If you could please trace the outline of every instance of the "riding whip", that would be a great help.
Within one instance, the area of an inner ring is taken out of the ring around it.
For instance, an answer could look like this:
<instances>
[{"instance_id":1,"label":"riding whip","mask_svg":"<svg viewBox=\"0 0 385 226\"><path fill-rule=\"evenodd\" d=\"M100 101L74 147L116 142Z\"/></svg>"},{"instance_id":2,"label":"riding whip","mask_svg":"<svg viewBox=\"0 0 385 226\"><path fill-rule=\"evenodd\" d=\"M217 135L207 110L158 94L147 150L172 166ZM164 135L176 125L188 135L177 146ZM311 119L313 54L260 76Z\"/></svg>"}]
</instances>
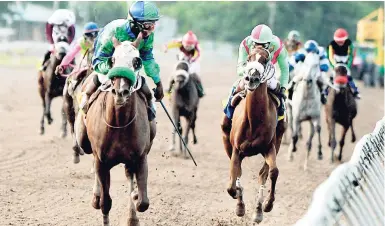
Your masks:
<instances>
[{"instance_id":1,"label":"riding whip","mask_svg":"<svg viewBox=\"0 0 385 226\"><path fill-rule=\"evenodd\" d=\"M194 161L195 166L197 166L197 164L194 159L188 147L187 146L187 145L179 132L179 131L176 126L174 122L168 112L162 100L160 100L160 103L161 105L168 117L175 129L175 130L179 136L185 147L189 154L192 159L193 163ZM152 90L155 92L155 89Z\"/></svg>"}]
</instances>

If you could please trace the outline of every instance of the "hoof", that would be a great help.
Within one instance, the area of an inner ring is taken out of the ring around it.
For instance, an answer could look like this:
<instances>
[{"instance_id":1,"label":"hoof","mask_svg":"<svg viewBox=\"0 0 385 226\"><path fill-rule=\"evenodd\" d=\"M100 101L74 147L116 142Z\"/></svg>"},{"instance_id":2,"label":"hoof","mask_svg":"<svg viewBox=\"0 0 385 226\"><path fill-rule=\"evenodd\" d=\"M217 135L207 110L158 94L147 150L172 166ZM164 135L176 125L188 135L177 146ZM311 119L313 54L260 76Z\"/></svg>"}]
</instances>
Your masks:
<instances>
[{"instance_id":1,"label":"hoof","mask_svg":"<svg viewBox=\"0 0 385 226\"><path fill-rule=\"evenodd\" d=\"M194 138L193 143L193 144L197 144L198 142L196 138Z\"/></svg>"},{"instance_id":2,"label":"hoof","mask_svg":"<svg viewBox=\"0 0 385 226\"><path fill-rule=\"evenodd\" d=\"M259 204L259 208L257 208L255 212L254 212L252 217L252 221L258 224L262 222L263 220L263 213L261 209L261 205L259 202L258 206Z\"/></svg>"},{"instance_id":3,"label":"hoof","mask_svg":"<svg viewBox=\"0 0 385 226\"><path fill-rule=\"evenodd\" d=\"M98 209L100 209L100 196L98 196L94 195L92 202L92 204L93 208Z\"/></svg>"},{"instance_id":4,"label":"hoof","mask_svg":"<svg viewBox=\"0 0 385 226\"><path fill-rule=\"evenodd\" d=\"M227 191L230 196L234 199L237 199L236 194L237 193L236 190L237 189L229 188L228 187Z\"/></svg>"},{"instance_id":5,"label":"hoof","mask_svg":"<svg viewBox=\"0 0 385 226\"><path fill-rule=\"evenodd\" d=\"M78 164L80 162L80 158L78 154L74 154L73 157L73 162L74 164Z\"/></svg>"},{"instance_id":6,"label":"hoof","mask_svg":"<svg viewBox=\"0 0 385 226\"><path fill-rule=\"evenodd\" d=\"M356 137L354 136L353 135L351 142L354 143L356 141Z\"/></svg>"},{"instance_id":7,"label":"hoof","mask_svg":"<svg viewBox=\"0 0 385 226\"><path fill-rule=\"evenodd\" d=\"M245 206L243 201L242 201L238 203L237 202L236 211L236 215L239 217L243 217L245 214Z\"/></svg>"},{"instance_id":8,"label":"hoof","mask_svg":"<svg viewBox=\"0 0 385 226\"><path fill-rule=\"evenodd\" d=\"M318 160L322 160L323 159L323 155L324 154L320 153L318 155Z\"/></svg>"},{"instance_id":9,"label":"hoof","mask_svg":"<svg viewBox=\"0 0 385 226\"><path fill-rule=\"evenodd\" d=\"M41 129L40 127L40 133L39 131L40 135L44 135L45 131L46 130L42 127Z\"/></svg>"},{"instance_id":10,"label":"hoof","mask_svg":"<svg viewBox=\"0 0 385 226\"><path fill-rule=\"evenodd\" d=\"M63 139L67 137L67 132L62 132L60 135L61 138Z\"/></svg>"},{"instance_id":11,"label":"hoof","mask_svg":"<svg viewBox=\"0 0 385 226\"><path fill-rule=\"evenodd\" d=\"M53 120L52 118L51 118L47 120L49 125L52 124Z\"/></svg>"},{"instance_id":12,"label":"hoof","mask_svg":"<svg viewBox=\"0 0 385 226\"><path fill-rule=\"evenodd\" d=\"M266 212L270 212L273 208L273 204L274 200L269 200L271 199L267 200L263 203L263 211Z\"/></svg>"},{"instance_id":13,"label":"hoof","mask_svg":"<svg viewBox=\"0 0 385 226\"><path fill-rule=\"evenodd\" d=\"M127 226L140 226L139 221L137 218L128 218L127 221Z\"/></svg>"},{"instance_id":14,"label":"hoof","mask_svg":"<svg viewBox=\"0 0 385 226\"><path fill-rule=\"evenodd\" d=\"M149 207L149 203L148 199L145 201L137 202L136 205L136 210L139 212L145 212Z\"/></svg>"},{"instance_id":15,"label":"hoof","mask_svg":"<svg viewBox=\"0 0 385 226\"><path fill-rule=\"evenodd\" d=\"M74 152L80 155L84 155L84 151L82 149L76 145L77 146L75 146L72 148Z\"/></svg>"}]
</instances>

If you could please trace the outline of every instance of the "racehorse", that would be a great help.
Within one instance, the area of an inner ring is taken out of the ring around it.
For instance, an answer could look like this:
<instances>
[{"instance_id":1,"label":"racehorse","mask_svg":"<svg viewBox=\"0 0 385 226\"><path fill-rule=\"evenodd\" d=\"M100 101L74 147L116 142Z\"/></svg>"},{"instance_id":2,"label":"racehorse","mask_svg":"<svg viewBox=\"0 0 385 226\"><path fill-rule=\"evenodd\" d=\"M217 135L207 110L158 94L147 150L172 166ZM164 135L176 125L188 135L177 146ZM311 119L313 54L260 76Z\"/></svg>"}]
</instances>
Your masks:
<instances>
[{"instance_id":1,"label":"racehorse","mask_svg":"<svg viewBox=\"0 0 385 226\"><path fill-rule=\"evenodd\" d=\"M292 141L288 149L289 161L293 161L293 153L297 149L296 145L298 140L298 129L303 121L310 121L311 130L309 138L307 142L307 150L304 168L306 171L309 156L312 146L312 140L316 130L318 134L318 159L322 159L321 129L321 119L320 121L321 108L320 93L317 84L317 79L322 78L320 70L320 62L318 54L312 52L307 54L304 62L295 68L293 80L296 84L293 94L291 104L292 126Z\"/></svg>"},{"instance_id":2,"label":"racehorse","mask_svg":"<svg viewBox=\"0 0 385 226\"><path fill-rule=\"evenodd\" d=\"M77 115L75 123L75 136L80 147L88 154L93 153L95 165L95 177L92 206L96 209L101 209L103 216L103 226L109 225L109 212L112 205L112 201L109 193L110 183L110 169L121 163L125 165L125 174L129 181L129 190L131 197L129 204L128 225L138 225L139 221L136 215L136 211L143 212L147 210L149 206L149 200L147 196L147 179L148 175L147 156L151 148L156 132L156 124L155 120L149 121L148 118L146 98L139 90L144 81L134 70L133 61L140 61L138 48L139 42L133 43L126 41L115 47L112 62L114 62L110 72L115 70L116 74L113 76L92 95L89 102L89 108L85 117L83 113ZM138 188L138 192L134 191L134 174ZM90 78L88 82L93 82ZM110 87L106 86L110 82ZM85 88L86 84L81 88Z\"/></svg>"},{"instance_id":3,"label":"racehorse","mask_svg":"<svg viewBox=\"0 0 385 226\"><path fill-rule=\"evenodd\" d=\"M181 135L183 131L180 118L182 116L186 118L187 125L184 131L184 140L187 145L188 143L188 136L191 128L193 136L193 143L196 144L197 142L197 138L195 132L195 128L197 116L197 111L199 103L198 91L197 90L194 82L189 73L189 63L183 59L178 62L176 68L174 76L173 74L174 86L170 81L170 86L173 86L173 91L171 95L170 101L172 108L172 112L175 124L176 124ZM175 150L175 134L176 132L174 128L172 135L172 144L169 151ZM187 152L185 148L182 148L182 143L180 140L180 151L187 159Z\"/></svg>"},{"instance_id":4,"label":"racehorse","mask_svg":"<svg viewBox=\"0 0 385 226\"><path fill-rule=\"evenodd\" d=\"M268 62L269 54L266 50L258 48L254 48L249 55L244 77L241 81L244 85L247 91L246 97L239 104L235 109L232 121L232 128L229 133L222 124L224 146L227 154L230 159L230 182L227 190L230 196L238 200L236 211L237 216L243 216L245 213L245 206L243 200L243 189L240 183L240 178L242 173L241 166L242 160L246 157L262 154L265 159L264 164L259 173L259 183L260 185L256 208L253 215L253 221L258 223L262 221L263 217L263 212L270 212L273 207L273 203L275 199L275 191L276 183L279 172L276 162L276 157L280 148L282 136L285 130L286 124L284 120L277 121L277 108L276 104L280 101L274 102L279 99L274 97L268 91L266 81L272 76L274 76L274 67ZM268 175L272 183L268 199L263 202L263 191Z\"/></svg>"},{"instance_id":5,"label":"racehorse","mask_svg":"<svg viewBox=\"0 0 385 226\"><path fill-rule=\"evenodd\" d=\"M43 106L43 113L40 124L40 134L44 134L45 130L45 125L44 118L46 117L49 125L53 122L51 115L51 103L53 98L63 95L63 90L65 83L66 78L56 74L55 71L56 67L60 64L69 49L69 44L67 38L60 36L58 42L54 45L54 50L46 64L48 64L46 69L44 73L39 73L38 78L38 88L40 96L42 100ZM62 109L62 132L61 137L65 137L67 134L67 125L66 116L64 113L64 109Z\"/></svg>"},{"instance_id":6,"label":"racehorse","mask_svg":"<svg viewBox=\"0 0 385 226\"><path fill-rule=\"evenodd\" d=\"M345 143L345 137L349 128L351 128L352 138L352 143L356 142L356 136L353 127L353 120L357 114L357 106L356 101L350 88L348 84L347 71L346 65L337 65L335 68L335 74L334 83L336 87L337 85L338 90L330 89L326 105L325 104L326 121L328 126L329 134L329 139L328 144L331 149L331 162L333 163L335 158L334 151L336 147L336 142L335 127L336 123L340 124L343 128L341 136L339 143L340 148L338 158L340 162L342 159L342 150Z\"/></svg>"}]
</instances>

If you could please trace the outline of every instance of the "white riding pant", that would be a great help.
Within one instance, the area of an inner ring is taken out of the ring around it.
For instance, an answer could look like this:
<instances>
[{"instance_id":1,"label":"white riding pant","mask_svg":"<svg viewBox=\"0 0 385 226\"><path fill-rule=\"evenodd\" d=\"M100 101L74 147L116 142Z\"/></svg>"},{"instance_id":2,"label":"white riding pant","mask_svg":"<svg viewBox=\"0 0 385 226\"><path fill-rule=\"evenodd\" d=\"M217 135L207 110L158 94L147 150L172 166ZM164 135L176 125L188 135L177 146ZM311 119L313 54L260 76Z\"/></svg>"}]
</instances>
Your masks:
<instances>
[{"instance_id":1,"label":"white riding pant","mask_svg":"<svg viewBox=\"0 0 385 226\"><path fill-rule=\"evenodd\" d=\"M200 71L200 63L197 59L197 61L190 63L189 68L189 72L190 74L195 73L199 75Z\"/></svg>"}]
</instances>

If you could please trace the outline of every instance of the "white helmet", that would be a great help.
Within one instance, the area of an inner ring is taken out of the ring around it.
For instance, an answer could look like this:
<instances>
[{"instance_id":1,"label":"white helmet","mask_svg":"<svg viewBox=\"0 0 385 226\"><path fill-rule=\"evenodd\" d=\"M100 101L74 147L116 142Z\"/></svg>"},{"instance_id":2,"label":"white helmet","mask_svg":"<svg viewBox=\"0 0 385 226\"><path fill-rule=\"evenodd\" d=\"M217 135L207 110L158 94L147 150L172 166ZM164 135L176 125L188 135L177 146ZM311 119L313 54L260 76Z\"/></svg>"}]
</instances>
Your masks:
<instances>
[{"instance_id":1,"label":"white helmet","mask_svg":"<svg viewBox=\"0 0 385 226\"><path fill-rule=\"evenodd\" d=\"M289 40L294 40L298 41L300 37L300 33L298 32L299 31L293 30L289 32L288 37Z\"/></svg>"}]
</instances>

